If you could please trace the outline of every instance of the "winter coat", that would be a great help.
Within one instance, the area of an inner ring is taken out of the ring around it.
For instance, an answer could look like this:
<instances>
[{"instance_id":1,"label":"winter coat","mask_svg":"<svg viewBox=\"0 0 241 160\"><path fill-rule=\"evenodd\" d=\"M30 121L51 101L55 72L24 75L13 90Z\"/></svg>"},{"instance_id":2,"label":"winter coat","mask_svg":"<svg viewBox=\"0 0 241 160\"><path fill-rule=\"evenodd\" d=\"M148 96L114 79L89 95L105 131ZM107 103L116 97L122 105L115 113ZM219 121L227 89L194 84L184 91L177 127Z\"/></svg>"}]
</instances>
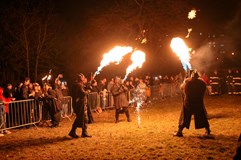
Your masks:
<instances>
[{"instance_id":1,"label":"winter coat","mask_svg":"<svg viewBox=\"0 0 241 160\"><path fill-rule=\"evenodd\" d=\"M85 126L87 122L87 97L88 93L85 89L85 85L80 83L75 83L73 87L72 93L73 101L73 105L74 111L76 115L76 121L75 123L76 127L85 127Z\"/></svg>"},{"instance_id":2,"label":"winter coat","mask_svg":"<svg viewBox=\"0 0 241 160\"><path fill-rule=\"evenodd\" d=\"M128 90L129 89L125 86L121 84L117 83L115 83L111 89L111 92L114 98L114 104L116 109L119 109L123 107L128 107L129 104L127 98L127 93L126 93Z\"/></svg>"},{"instance_id":3,"label":"winter coat","mask_svg":"<svg viewBox=\"0 0 241 160\"><path fill-rule=\"evenodd\" d=\"M207 119L207 115L206 110L204 105L204 101L203 101L206 90L206 83L202 80L198 78L191 78L186 81L184 87L184 100L183 107L184 117L187 117L184 115L188 115L193 114L195 119L195 128L197 129L207 127L208 124ZM186 127L189 128L190 122L187 122Z\"/></svg>"},{"instance_id":4,"label":"winter coat","mask_svg":"<svg viewBox=\"0 0 241 160\"><path fill-rule=\"evenodd\" d=\"M46 92L48 93L45 93L44 101L48 108L49 107L53 113L54 114L60 112L62 109L62 107L58 101L57 96L57 94L55 90L50 89Z\"/></svg>"}]
</instances>

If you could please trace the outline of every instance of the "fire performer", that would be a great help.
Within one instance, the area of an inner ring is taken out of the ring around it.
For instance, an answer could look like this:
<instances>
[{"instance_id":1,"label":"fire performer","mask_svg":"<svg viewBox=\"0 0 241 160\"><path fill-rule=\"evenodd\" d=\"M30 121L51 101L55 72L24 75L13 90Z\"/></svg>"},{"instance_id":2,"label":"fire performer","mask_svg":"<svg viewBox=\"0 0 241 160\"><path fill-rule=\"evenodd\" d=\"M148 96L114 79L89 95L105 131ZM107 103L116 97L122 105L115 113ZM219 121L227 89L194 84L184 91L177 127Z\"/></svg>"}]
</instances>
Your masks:
<instances>
[{"instance_id":1,"label":"fire performer","mask_svg":"<svg viewBox=\"0 0 241 160\"><path fill-rule=\"evenodd\" d=\"M197 72L193 72L191 78L187 78L182 86L182 88L184 92L184 96L183 105L181 113L179 120L178 131L173 135L176 136L181 137L183 136L182 132L185 127L189 129L190 124L191 120L191 116L194 115L195 123L195 129L205 128L206 130L205 134L206 136L210 135L210 131L209 124L207 117L207 113L204 104L203 100L206 90L206 85L204 81L200 79L199 80L199 76Z\"/></svg>"},{"instance_id":2,"label":"fire performer","mask_svg":"<svg viewBox=\"0 0 241 160\"><path fill-rule=\"evenodd\" d=\"M80 136L84 138L87 137L91 137L87 132L87 96L88 92L85 89L85 84L87 83L87 79L85 77L81 72L79 75L78 73L78 77L73 87L73 103L74 111L76 115L76 118L72 126L72 128L70 132L69 131L69 136L71 136L72 138L76 138L80 137L76 134L76 130L78 127L82 128L82 136Z\"/></svg>"},{"instance_id":3,"label":"fire performer","mask_svg":"<svg viewBox=\"0 0 241 160\"><path fill-rule=\"evenodd\" d=\"M130 116L128 108L129 104L128 102L127 95L128 88L121 82L122 80L118 77L116 77L115 80L115 82L111 89L111 92L114 98L114 103L116 111L115 115L116 121L117 124L119 121L119 114L121 113L125 113L127 118L127 121L130 122Z\"/></svg>"}]
</instances>

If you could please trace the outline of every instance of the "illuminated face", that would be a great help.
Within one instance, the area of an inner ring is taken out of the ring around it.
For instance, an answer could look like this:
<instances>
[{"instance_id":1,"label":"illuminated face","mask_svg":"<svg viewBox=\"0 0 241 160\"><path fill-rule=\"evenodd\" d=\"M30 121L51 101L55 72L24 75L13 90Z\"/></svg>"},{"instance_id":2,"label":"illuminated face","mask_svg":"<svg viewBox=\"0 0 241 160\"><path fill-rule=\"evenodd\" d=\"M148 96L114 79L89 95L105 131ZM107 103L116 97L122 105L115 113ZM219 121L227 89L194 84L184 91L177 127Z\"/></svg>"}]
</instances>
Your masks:
<instances>
[{"instance_id":1,"label":"illuminated face","mask_svg":"<svg viewBox=\"0 0 241 160\"><path fill-rule=\"evenodd\" d=\"M115 79L115 83L120 83L120 78L116 77Z\"/></svg>"},{"instance_id":2,"label":"illuminated face","mask_svg":"<svg viewBox=\"0 0 241 160\"><path fill-rule=\"evenodd\" d=\"M106 77L105 79L104 77L103 82L106 83L107 81Z\"/></svg>"},{"instance_id":3,"label":"illuminated face","mask_svg":"<svg viewBox=\"0 0 241 160\"><path fill-rule=\"evenodd\" d=\"M88 79L87 81L87 78L85 78L85 75L82 80L84 83L84 84L87 83Z\"/></svg>"},{"instance_id":4,"label":"illuminated face","mask_svg":"<svg viewBox=\"0 0 241 160\"><path fill-rule=\"evenodd\" d=\"M61 85L61 81L59 79L57 82L58 85Z\"/></svg>"},{"instance_id":5,"label":"illuminated face","mask_svg":"<svg viewBox=\"0 0 241 160\"><path fill-rule=\"evenodd\" d=\"M12 89L12 85L11 84L6 87L10 90Z\"/></svg>"},{"instance_id":6,"label":"illuminated face","mask_svg":"<svg viewBox=\"0 0 241 160\"><path fill-rule=\"evenodd\" d=\"M28 81L25 81L25 85L29 85L30 84L30 80L26 80Z\"/></svg>"}]
</instances>

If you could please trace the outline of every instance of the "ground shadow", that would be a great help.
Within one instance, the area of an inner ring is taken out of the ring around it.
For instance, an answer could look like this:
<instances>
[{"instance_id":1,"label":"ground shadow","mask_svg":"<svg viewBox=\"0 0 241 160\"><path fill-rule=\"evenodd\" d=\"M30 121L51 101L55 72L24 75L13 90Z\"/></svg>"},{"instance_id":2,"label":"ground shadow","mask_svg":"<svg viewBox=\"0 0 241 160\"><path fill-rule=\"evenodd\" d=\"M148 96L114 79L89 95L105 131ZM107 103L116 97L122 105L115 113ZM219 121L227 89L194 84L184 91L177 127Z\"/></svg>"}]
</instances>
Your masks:
<instances>
[{"instance_id":1,"label":"ground shadow","mask_svg":"<svg viewBox=\"0 0 241 160\"><path fill-rule=\"evenodd\" d=\"M7 150L5 151L14 150L15 150L19 148L23 148L33 146L40 146L48 144L52 144L56 143L61 142L72 140L73 140L72 138L65 136L61 137L57 137L51 138L43 137L34 139L36 138L34 138L22 140L20 140L12 142L13 141L6 143L4 143L0 144L1 151Z\"/></svg>"},{"instance_id":2,"label":"ground shadow","mask_svg":"<svg viewBox=\"0 0 241 160\"><path fill-rule=\"evenodd\" d=\"M225 118L230 117L228 113L218 113L214 114L208 114L208 118L209 120L212 119Z\"/></svg>"}]
</instances>

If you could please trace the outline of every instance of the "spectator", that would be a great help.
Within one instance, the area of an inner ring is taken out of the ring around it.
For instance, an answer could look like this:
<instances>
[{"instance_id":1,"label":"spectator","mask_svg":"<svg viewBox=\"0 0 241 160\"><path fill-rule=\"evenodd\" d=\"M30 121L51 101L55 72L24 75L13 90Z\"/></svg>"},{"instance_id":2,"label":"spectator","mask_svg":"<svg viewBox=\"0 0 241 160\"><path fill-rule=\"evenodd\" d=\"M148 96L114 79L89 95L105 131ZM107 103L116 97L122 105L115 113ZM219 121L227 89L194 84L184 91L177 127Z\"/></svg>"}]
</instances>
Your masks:
<instances>
[{"instance_id":1,"label":"spectator","mask_svg":"<svg viewBox=\"0 0 241 160\"><path fill-rule=\"evenodd\" d=\"M14 96L13 97L17 99L15 100L21 100L22 98L21 89L23 85L23 83L19 83L15 89Z\"/></svg>"},{"instance_id":2,"label":"spectator","mask_svg":"<svg viewBox=\"0 0 241 160\"><path fill-rule=\"evenodd\" d=\"M8 83L5 89L4 90L3 96L6 98L10 98L11 100L15 100L15 98L13 96L13 90L12 89L13 87L11 83Z\"/></svg>"},{"instance_id":3,"label":"spectator","mask_svg":"<svg viewBox=\"0 0 241 160\"><path fill-rule=\"evenodd\" d=\"M25 100L29 98L29 90L30 78L28 77L26 77L24 82L21 88L21 99Z\"/></svg>"},{"instance_id":4,"label":"spectator","mask_svg":"<svg viewBox=\"0 0 241 160\"><path fill-rule=\"evenodd\" d=\"M56 91L52 89L52 88L49 84L45 84L44 89L44 107L46 107L47 108L51 118L51 122L52 126L51 126L52 128L57 127L58 127L60 120L60 113L61 109L62 109L60 105L57 101L57 97L58 99Z\"/></svg>"},{"instance_id":5,"label":"spectator","mask_svg":"<svg viewBox=\"0 0 241 160\"><path fill-rule=\"evenodd\" d=\"M38 83L34 83L33 85L34 99L39 100L41 100L43 98L43 94L41 88L41 87Z\"/></svg>"},{"instance_id":6,"label":"spectator","mask_svg":"<svg viewBox=\"0 0 241 160\"><path fill-rule=\"evenodd\" d=\"M2 88L0 88L0 130L1 128L3 132L1 134L0 132L0 136L5 136L2 134L10 134L11 132L7 130L4 129L7 127L7 117L9 120L8 115L9 117L8 104L6 104L12 100L9 98L5 98L3 95L4 89Z\"/></svg>"},{"instance_id":7,"label":"spectator","mask_svg":"<svg viewBox=\"0 0 241 160\"><path fill-rule=\"evenodd\" d=\"M62 117L68 117L68 108L69 100L65 98L67 96L69 96L69 91L67 85L67 83L65 82L63 83L61 83L61 89L63 96L64 96L62 106Z\"/></svg>"},{"instance_id":8,"label":"spectator","mask_svg":"<svg viewBox=\"0 0 241 160\"><path fill-rule=\"evenodd\" d=\"M114 78L110 78L112 79L108 82L107 87L107 89L109 92L114 84Z\"/></svg>"},{"instance_id":9,"label":"spectator","mask_svg":"<svg viewBox=\"0 0 241 160\"><path fill-rule=\"evenodd\" d=\"M91 86L90 89L91 87L91 92L94 92L99 93L100 91L100 87L99 89L98 84L96 80L92 80L91 82Z\"/></svg>"},{"instance_id":10,"label":"spectator","mask_svg":"<svg viewBox=\"0 0 241 160\"><path fill-rule=\"evenodd\" d=\"M107 89L107 79L105 78L103 78L98 85L99 85L99 91L104 91L102 90Z\"/></svg>"},{"instance_id":11,"label":"spectator","mask_svg":"<svg viewBox=\"0 0 241 160\"><path fill-rule=\"evenodd\" d=\"M143 95L141 96L143 101L146 102L147 98L146 94L147 86L143 81L141 78L139 81L139 83L136 88L139 90L141 91L139 92Z\"/></svg>"},{"instance_id":12,"label":"spectator","mask_svg":"<svg viewBox=\"0 0 241 160\"><path fill-rule=\"evenodd\" d=\"M28 99L35 99L35 92L34 87L32 83L29 83L28 88Z\"/></svg>"}]
</instances>

